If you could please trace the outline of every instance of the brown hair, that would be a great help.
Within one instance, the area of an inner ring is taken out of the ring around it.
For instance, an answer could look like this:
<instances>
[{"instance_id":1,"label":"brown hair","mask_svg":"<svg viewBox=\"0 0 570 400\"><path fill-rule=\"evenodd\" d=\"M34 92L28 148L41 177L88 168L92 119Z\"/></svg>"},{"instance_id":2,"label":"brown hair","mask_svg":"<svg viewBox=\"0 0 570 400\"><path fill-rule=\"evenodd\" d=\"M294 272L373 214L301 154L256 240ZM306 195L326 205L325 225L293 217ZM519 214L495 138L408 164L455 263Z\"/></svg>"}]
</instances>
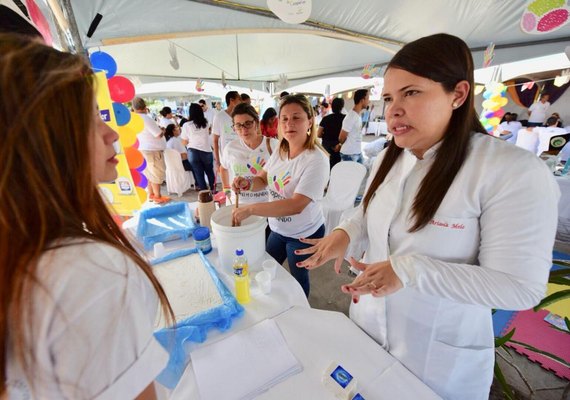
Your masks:
<instances>
[{"instance_id":1,"label":"brown hair","mask_svg":"<svg viewBox=\"0 0 570 400\"><path fill-rule=\"evenodd\" d=\"M293 95L287 95L281 98L279 112L279 117L284 106L291 104L296 104L302 107L309 119L314 118L314 111L310 102L307 97L301 94L295 94ZM317 141L317 131L313 120L304 145L304 149L313 150L317 148L321 149L325 154L328 154ZM278 129L278 133L280 142L279 145L279 153L281 157L288 156L290 150L288 141L283 137L281 129L281 122L279 122Z\"/></svg>"},{"instance_id":2,"label":"brown hair","mask_svg":"<svg viewBox=\"0 0 570 400\"><path fill-rule=\"evenodd\" d=\"M147 263L141 258L113 220L100 194L89 163L92 150L90 137L93 133L94 91L94 76L88 64L82 57L62 52L15 35L0 35L0 92L3 98L0 108L0 136L2 140L0 155L3 165L0 171L0 193L3 202L0 213L0 343L0 398L6 394L6 375L7 349L9 339L15 355L22 363L25 374L31 377L34 365L33 342L25 339L33 331L32 322L34 293L42 286L36 270L39 261L45 251L59 247L65 238L81 238L110 245L125 254L144 272L156 291L168 321L172 322L174 318L164 292Z\"/></svg>"},{"instance_id":3,"label":"brown hair","mask_svg":"<svg viewBox=\"0 0 570 400\"><path fill-rule=\"evenodd\" d=\"M441 83L445 91L452 92L460 81L467 81L470 85L469 93L464 103L453 112L447 128L435 157L433 164L421 183L412 207L413 224L409 231L414 232L423 228L435 214L466 158L471 132L485 133L485 130L479 121L474 106L473 60L468 47L460 38L446 34L437 34L419 39L404 46L394 57L387 66L387 71L391 68L404 70L413 74ZM363 200L364 213L377 190L403 151L393 140L388 147L380 166L369 187Z\"/></svg>"},{"instance_id":4,"label":"brown hair","mask_svg":"<svg viewBox=\"0 0 570 400\"><path fill-rule=\"evenodd\" d=\"M259 115L253 106L250 105L246 103L239 103L234 109L231 115L232 118L237 115L241 115L246 114L250 116L258 123L259 123Z\"/></svg>"}]
</instances>

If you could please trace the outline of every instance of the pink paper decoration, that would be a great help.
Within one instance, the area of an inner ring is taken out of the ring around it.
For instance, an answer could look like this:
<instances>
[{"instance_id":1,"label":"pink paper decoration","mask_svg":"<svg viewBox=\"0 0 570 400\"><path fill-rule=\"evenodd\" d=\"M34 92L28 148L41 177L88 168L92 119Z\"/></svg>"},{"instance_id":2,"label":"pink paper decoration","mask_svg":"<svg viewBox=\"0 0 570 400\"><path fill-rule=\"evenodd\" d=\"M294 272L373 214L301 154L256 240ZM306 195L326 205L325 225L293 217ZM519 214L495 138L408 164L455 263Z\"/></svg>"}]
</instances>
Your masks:
<instances>
[{"instance_id":1,"label":"pink paper decoration","mask_svg":"<svg viewBox=\"0 0 570 400\"><path fill-rule=\"evenodd\" d=\"M570 8L565 0L535 0L529 2L521 18L520 26L523 32L531 34L541 34L551 32L556 30L567 24L570 20Z\"/></svg>"}]
</instances>

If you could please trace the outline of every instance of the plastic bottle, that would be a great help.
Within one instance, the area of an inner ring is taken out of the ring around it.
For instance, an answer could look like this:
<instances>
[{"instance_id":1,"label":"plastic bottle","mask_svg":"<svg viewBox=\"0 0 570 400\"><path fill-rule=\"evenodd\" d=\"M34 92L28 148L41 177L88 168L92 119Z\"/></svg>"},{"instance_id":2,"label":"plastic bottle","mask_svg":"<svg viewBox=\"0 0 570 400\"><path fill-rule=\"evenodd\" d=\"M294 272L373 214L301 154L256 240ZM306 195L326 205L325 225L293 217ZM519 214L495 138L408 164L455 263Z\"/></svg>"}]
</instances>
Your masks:
<instances>
[{"instance_id":1,"label":"plastic bottle","mask_svg":"<svg viewBox=\"0 0 570 400\"><path fill-rule=\"evenodd\" d=\"M569 160L565 163L564 167L561 172L561 175L564 176L568 175L570 168L570 160Z\"/></svg>"},{"instance_id":2,"label":"plastic bottle","mask_svg":"<svg viewBox=\"0 0 570 400\"><path fill-rule=\"evenodd\" d=\"M235 254L233 265L234 278L235 286L236 298L239 303L242 304L248 303L250 300L250 287L248 269L248 264L247 259L242 249L236 249Z\"/></svg>"},{"instance_id":3,"label":"plastic bottle","mask_svg":"<svg viewBox=\"0 0 570 400\"><path fill-rule=\"evenodd\" d=\"M210 230L206 227L199 227L194 230L193 234L192 234L195 242L196 248L200 249L205 254L209 254L212 250L210 235Z\"/></svg>"},{"instance_id":4,"label":"plastic bottle","mask_svg":"<svg viewBox=\"0 0 570 400\"><path fill-rule=\"evenodd\" d=\"M203 190L199 192L198 199L199 202L198 207L199 217L200 221L200 225L207 227L209 229L211 229L211 216L215 210L215 206L211 190Z\"/></svg>"}]
</instances>

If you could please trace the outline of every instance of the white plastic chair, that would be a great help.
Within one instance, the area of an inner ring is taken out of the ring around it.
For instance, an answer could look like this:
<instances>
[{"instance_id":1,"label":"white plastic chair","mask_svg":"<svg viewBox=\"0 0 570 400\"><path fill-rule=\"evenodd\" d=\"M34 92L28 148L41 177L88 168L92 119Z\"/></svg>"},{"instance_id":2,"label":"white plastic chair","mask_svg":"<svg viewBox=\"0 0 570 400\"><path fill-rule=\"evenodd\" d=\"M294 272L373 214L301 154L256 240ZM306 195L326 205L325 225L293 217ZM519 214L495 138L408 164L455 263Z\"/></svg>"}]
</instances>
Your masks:
<instances>
[{"instance_id":1,"label":"white plastic chair","mask_svg":"<svg viewBox=\"0 0 570 400\"><path fill-rule=\"evenodd\" d=\"M353 207L359 189L367 171L366 167L359 163L352 161L343 161L336 164L332 169L327 193L321 202L325 219L325 234L327 234L338 225L341 216L344 211Z\"/></svg>"},{"instance_id":2,"label":"white plastic chair","mask_svg":"<svg viewBox=\"0 0 570 400\"><path fill-rule=\"evenodd\" d=\"M168 193L177 193L180 198L183 193L189 189L194 187L195 183L191 172L184 169L180 153L173 149L165 149L164 153L166 168L166 184Z\"/></svg>"}]
</instances>

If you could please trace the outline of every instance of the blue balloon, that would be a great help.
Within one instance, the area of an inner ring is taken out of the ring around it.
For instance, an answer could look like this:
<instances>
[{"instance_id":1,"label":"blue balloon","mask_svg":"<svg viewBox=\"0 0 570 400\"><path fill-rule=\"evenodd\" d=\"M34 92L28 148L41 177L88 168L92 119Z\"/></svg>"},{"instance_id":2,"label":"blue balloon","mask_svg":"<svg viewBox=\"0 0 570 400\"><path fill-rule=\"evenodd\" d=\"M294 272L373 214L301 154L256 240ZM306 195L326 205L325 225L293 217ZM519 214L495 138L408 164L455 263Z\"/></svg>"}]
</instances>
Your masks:
<instances>
[{"instance_id":1,"label":"blue balloon","mask_svg":"<svg viewBox=\"0 0 570 400\"><path fill-rule=\"evenodd\" d=\"M483 94L483 98L487 100L488 99L492 97L493 96L493 92L489 90L486 90Z\"/></svg>"},{"instance_id":2,"label":"blue balloon","mask_svg":"<svg viewBox=\"0 0 570 400\"><path fill-rule=\"evenodd\" d=\"M98 71L104 70L106 73L107 80L116 74L117 70L117 65L114 59L108 53L97 51L90 54L90 61L92 66L94 70Z\"/></svg>"},{"instance_id":3,"label":"blue balloon","mask_svg":"<svg viewBox=\"0 0 570 400\"><path fill-rule=\"evenodd\" d=\"M114 102L113 103L113 108L116 120L118 126L123 126L129 123L129 122L131 118L131 114L128 108L124 105L120 103Z\"/></svg>"}]
</instances>

